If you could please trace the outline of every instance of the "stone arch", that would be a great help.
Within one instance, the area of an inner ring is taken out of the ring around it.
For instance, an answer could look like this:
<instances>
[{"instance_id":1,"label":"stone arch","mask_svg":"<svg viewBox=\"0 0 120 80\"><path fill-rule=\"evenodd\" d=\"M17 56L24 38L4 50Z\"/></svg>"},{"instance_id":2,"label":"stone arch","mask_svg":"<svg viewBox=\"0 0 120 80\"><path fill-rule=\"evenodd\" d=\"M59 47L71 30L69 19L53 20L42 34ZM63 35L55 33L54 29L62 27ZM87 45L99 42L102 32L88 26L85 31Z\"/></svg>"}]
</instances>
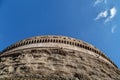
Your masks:
<instances>
[{"instance_id":1,"label":"stone arch","mask_svg":"<svg viewBox=\"0 0 120 80\"><path fill-rule=\"evenodd\" d=\"M35 38L34 43L37 43L37 40Z\"/></svg>"},{"instance_id":2,"label":"stone arch","mask_svg":"<svg viewBox=\"0 0 120 80\"><path fill-rule=\"evenodd\" d=\"M79 47L81 47L81 43L79 43Z\"/></svg>"},{"instance_id":3,"label":"stone arch","mask_svg":"<svg viewBox=\"0 0 120 80\"><path fill-rule=\"evenodd\" d=\"M44 39L40 39L42 40L42 43L44 43Z\"/></svg>"},{"instance_id":4,"label":"stone arch","mask_svg":"<svg viewBox=\"0 0 120 80\"><path fill-rule=\"evenodd\" d=\"M85 45L81 45L83 46L84 49L85 47Z\"/></svg>"},{"instance_id":5,"label":"stone arch","mask_svg":"<svg viewBox=\"0 0 120 80\"><path fill-rule=\"evenodd\" d=\"M35 43L34 39L33 41L32 39L32 43Z\"/></svg>"},{"instance_id":6,"label":"stone arch","mask_svg":"<svg viewBox=\"0 0 120 80\"><path fill-rule=\"evenodd\" d=\"M67 39L65 37L62 39Z\"/></svg>"},{"instance_id":7,"label":"stone arch","mask_svg":"<svg viewBox=\"0 0 120 80\"><path fill-rule=\"evenodd\" d=\"M48 39L46 37L45 41L48 42Z\"/></svg>"},{"instance_id":8,"label":"stone arch","mask_svg":"<svg viewBox=\"0 0 120 80\"><path fill-rule=\"evenodd\" d=\"M47 39L47 42L50 42L50 39Z\"/></svg>"},{"instance_id":9,"label":"stone arch","mask_svg":"<svg viewBox=\"0 0 120 80\"><path fill-rule=\"evenodd\" d=\"M27 45L27 41L25 41L25 45Z\"/></svg>"},{"instance_id":10,"label":"stone arch","mask_svg":"<svg viewBox=\"0 0 120 80\"><path fill-rule=\"evenodd\" d=\"M87 49L87 46L85 44L85 49Z\"/></svg>"},{"instance_id":11,"label":"stone arch","mask_svg":"<svg viewBox=\"0 0 120 80\"><path fill-rule=\"evenodd\" d=\"M57 42L55 41L57 40L53 39L53 43Z\"/></svg>"},{"instance_id":12,"label":"stone arch","mask_svg":"<svg viewBox=\"0 0 120 80\"><path fill-rule=\"evenodd\" d=\"M38 38L37 43L39 43L40 42Z\"/></svg>"},{"instance_id":13,"label":"stone arch","mask_svg":"<svg viewBox=\"0 0 120 80\"><path fill-rule=\"evenodd\" d=\"M98 54L99 52L97 49L96 53Z\"/></svg>"},{"instance_id":14,"label":"stone arch","mask_svg":"<svg viewBox=\"0 0 120 80\"><path fill-rule=\"evenodd\" d=\"M31 39L31 43L34 43L33 39L32 41Z\"/></svg>"},{"instance_id":15,"label":"stone arch","mask_svg":"<svg viewBox=\"0 0 120 80\"><path fill-rule=\"evenodd\" d=\"M45 39L43 39L43 43L45 43Z\"/></svg>"},{"instance_id":16,"label":"stone arch","mask_svg":"<svg viewBox=\"0 0 120 80\"><path fill-rule=\"evenodd\" d=\"M77 42L75 42L75 46L77 46Z\"/></svg>"},{"instance_id":17,"label":"stone arch","mask_svg":"<svg viewBox=\"0 0 120 80\"><path fill-rule=\"evenodd\" d=\"M77 42L76 46L79 47L79 43Z\"/></svg>"},{"instance_id":18,"label":"stone arch","mask_svg":"<svg viewBox=\"0 0 120 80\"><path fill-rule=\"evenodd\" d=\"M91 51L94 52L94 51L93 47Z\"/></svg>"},{"instance_id":19,"label":"stone arch","mask_svg":"<svg viewBox=\"0 0 120 80\"><path fill-rule=\"evenodd\" d=\"M89 50L89 46L87 46L87 50Z\"/></svg>"},{"instance_id":20,"label":"stone arch","mask_svg":"<svg viewBox=\"0 0 120 80\"><path fill-rule=\"evenodd\" d=\"M37 39L35 39L35 43L37 43Z\"/></svg>"},{"instance_id":21,"label":"stone arch","mask_svg":"<svg viewBox=\"0 0 120 80\"><path fill-rule=\"evenodd\" d=\"M61 43L61 40L59 40L59 43Z\"/></svg>"},{"instance_id":22,"label":"stone arch","mask_svg":"<svg viewBox=\"0 0 120 80\"><path fill-rule=\"evenodd\" d=\"M45 40L46 43L48 43L47 37Z\"/></svg>"},{"instance_id":23,"label":"stone arch","mask_svg":"<svg viewBox=\"0 0 120 80\"><path fill-rule=\"evenodd\" d=\"M69 41L65 42L68 44L69 44Z\"/></svg>"},{"instance_id":24,"label":"stone arch","mask_svg":"<svg viewBox=\"0 0 120 80\"><path fill-rule=\"evenodd\" d=\"M81 44L81 48L83 48L83 44Z\"/></svg>"},{"instance_id":25,"label":"stone arch","mask_svg":"<svg viewBox=\"0 0 120 80\"><path fill-rule=\"evenodd\" d=\"M94 50L95 53L98 53L96 52L98 51Z\"/></svg>"},{"instance_id":26,"label":"stone arch","mask_svg":"<svg viewBox=\"0 0 120 80\"><path fill-rule=\"evenodd\" d=\"M29 44L29 41L27 41L27 44Z\"/></svg>"},{"instance_id":27,"label":"stone arch","mask_svg":"<svg viewBox=\"0 0 120 80\"><path fill-rule=\"evenodd\" d=\"M66 40L64 40L65 45L66 44Z\"/></svg>"},{"instance_id":28,"label":"stone arch","mask_svg":"<svg viewBox=\"0 0 120 80\"><path fill-rule=\"evenodd\" d=\"M58 39L56 39L56 43L58 43Z\"/></svg>"},{"instance_id":29,"label":"stone arch","mask_svg":"<svg viewBox=\"0 0 120 80\"><path fill-rule=\"evenodd\" d=\"M27 41L27 44L29 44L29 41Z\"/></svg>"},{"instance_id":30,"label":"stone arch","mask_svg":"<svg viewBox=\"0 0 120 80\"><path fill-rule=\"evenodd\" d=\"M88 50L90 50L90 47L88 45Z\"/></svg>"},{"instance_id":31,"label":"stone arch","mask_svg":"<svg viewBox=\"0 0 120 80\"><path fill-rule=\"evenodd\" d=\"M71 40L69 44L71 45Z\"/></svg>"},{"instance_id":32,"label":"stone arch","mask_svg":"<svg viewBox=\"0 0 120 80\"><path fill-rule=\"evenodd\" d=\"M94 49L95 54L96 52L96 50Z\"/></svg>"},{"instance_id":33,"label":"stone arch","mask_svg":"<svg viewBox=\"0 0 120 80\"><path fill-rule=\"evenodd\" d=\"M93 48L89 47L90 51L92 51L92 49Z\"/></svg>"},{"instance_id":34,"label":"stone arch","mask_svg":"<svg viewBox=\"0 0 120 80\"><path fill-rule=\"evenodd\" d=\"M31 41L29 39L28 44L31 44Z\"/></svg>"},{"instance_id":35,"label":"stone arch","mask_svg":"<svg viewBox=\"0 0 120 80\"><path fill-rule=\"evenodd\" d=\"M52 42L52 39L50 39L50 42Z\"/></svg>"},{"instance_id":36,"label":"stone arch","mask_svg":"<svg viewBox=\"0 0 120 80\"><path fill-rule=\"evenodd\" d=\"M29 39L28 44L31 44Z\"/></svg>"},{"instance_id":37,"label":"stone arch","mask_svg":"<svg viewBox=\"0 0 120 80\"><path fill-rule=\"evenodd\" d=\"M64 43L64 40L62 40L62 43Z\"/></svg>"}]
</instances>

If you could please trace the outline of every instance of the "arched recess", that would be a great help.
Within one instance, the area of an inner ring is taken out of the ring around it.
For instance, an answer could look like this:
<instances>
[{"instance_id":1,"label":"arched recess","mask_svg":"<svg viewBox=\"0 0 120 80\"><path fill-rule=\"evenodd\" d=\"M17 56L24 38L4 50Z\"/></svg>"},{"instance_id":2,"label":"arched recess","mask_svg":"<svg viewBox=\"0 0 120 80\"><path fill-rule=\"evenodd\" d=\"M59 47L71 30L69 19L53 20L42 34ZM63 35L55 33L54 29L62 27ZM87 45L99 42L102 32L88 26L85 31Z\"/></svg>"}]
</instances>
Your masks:
<instances>
[{"instance_id":1,"label":"arched recess","mask_svg":"<svg viewBox=\"0 0 120 80\"><path fill-rule=\"evenodd\" d=\"M64 44L66 44L66 40L64 40Z\"/></svg>"},{"instance_id":2,"label":"arched recess","mask_svg":"<svg viewBox=\"0 0 120 80\"><path fill-rule=\"evenodd\" d=\"M56 39L56 43L58 43L58 39Z\"/></svg>"},{"instance_id":3,"label":"arched recess","mask_svg":"<svg viewBox=\"0 0 120 80\"><path fill-rule=\"evenodd\" d=\"M38 38L37 43L39 43L40 42Z\"/></svg>"},{"instance_id":4,"label":"arched recess","mask_svg":"<svg viewBox=\"0 0 120 80\"><path fill-rule=\"evenodd\" d=\"M61 43L61 40L59 40L59 43Z\"/></svg>"},{"instance_id":5,"label":"arched recess","mask_svg":"<svg viewBox=\"0 0 120 80\"><path fill-rule=\"evenodd\" d=\"M55 43L55 39L53 39L53 43Z\"/></svg>"}]
</instances>

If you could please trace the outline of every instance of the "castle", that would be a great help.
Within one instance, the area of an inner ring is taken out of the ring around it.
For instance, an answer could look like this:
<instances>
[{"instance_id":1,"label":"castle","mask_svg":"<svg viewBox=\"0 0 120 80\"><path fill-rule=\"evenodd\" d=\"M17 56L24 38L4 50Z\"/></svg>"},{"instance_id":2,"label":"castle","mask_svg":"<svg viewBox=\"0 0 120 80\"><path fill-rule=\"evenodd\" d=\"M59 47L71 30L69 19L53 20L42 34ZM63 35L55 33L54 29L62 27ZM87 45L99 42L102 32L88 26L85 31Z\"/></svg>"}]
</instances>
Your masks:
<instances>
[{"instance_id":1,"label":"castle","mask_svg":"<svg viewBox=\"0 0 120 80\"><path fill-rule=\"evenodd\" d=\"M51 78L54 80L54 78L59 80L63 78L63 80L67 80L70 79L75 80L77 79L82 80L80 79L87 80L116 80L120 80L120 72L115 64L102 52L98 49L92 45L85 42L81 40L79 40L72 38L64 36L61 36L50 35L46 36L37 36L30 38L22 40L4 49L0 55L0 76L1 80L3 78L20 78L22 79L27 78L28 80L34 78L44 80L48 80Z\"/></svg>"}]
</instances>

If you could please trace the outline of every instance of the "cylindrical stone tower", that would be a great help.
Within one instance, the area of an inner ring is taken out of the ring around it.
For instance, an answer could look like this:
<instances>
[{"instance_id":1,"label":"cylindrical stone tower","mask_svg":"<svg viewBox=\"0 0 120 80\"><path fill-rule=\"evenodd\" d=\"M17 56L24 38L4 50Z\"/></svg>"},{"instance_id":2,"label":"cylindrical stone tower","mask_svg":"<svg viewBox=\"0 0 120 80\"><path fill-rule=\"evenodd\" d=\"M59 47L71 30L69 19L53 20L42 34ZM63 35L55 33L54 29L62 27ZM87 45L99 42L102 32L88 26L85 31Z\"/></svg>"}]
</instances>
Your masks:
<instances>
[{"instance_id":1,"label":"cylindrical stone tower","mask_svg":"<svg viewBox=\"0 0 120 80\"><path fill-rule=\"evenodd\" d=\"M8 47L1 52L0 57L0 79L3 80L1 79L23 80L25 79L30 80L120 80L120 72L116 65L98 49L95 47L83 41L68 37L62 36L53 36L49 35L51 36L38 36L22 40Z\"/></svg>"}]
</instances>

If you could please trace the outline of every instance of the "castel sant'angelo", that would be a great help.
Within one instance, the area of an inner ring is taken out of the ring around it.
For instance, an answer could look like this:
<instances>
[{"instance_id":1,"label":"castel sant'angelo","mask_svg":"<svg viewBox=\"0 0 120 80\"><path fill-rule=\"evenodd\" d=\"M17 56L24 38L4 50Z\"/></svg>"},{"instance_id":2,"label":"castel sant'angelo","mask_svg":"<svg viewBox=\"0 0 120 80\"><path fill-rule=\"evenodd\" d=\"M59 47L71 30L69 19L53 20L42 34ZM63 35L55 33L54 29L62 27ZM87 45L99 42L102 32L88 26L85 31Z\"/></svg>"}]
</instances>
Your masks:
<instances>
[{"instance_id":1,"label":"castel sant'angelo","mask_svg":"<svg viewBox=\"0 0 120 80\"><path fill-rule=\"evenodd\" d=\"M90 44L87 43L83 41L68 37L62 36L54 36L50 35L48 36L38 36L22 40L8 47L2 51L1 50L0 59L0 80L120 80L120 72L117 66L107 57L98 49Z\"/></svg>"}]
</instances>

